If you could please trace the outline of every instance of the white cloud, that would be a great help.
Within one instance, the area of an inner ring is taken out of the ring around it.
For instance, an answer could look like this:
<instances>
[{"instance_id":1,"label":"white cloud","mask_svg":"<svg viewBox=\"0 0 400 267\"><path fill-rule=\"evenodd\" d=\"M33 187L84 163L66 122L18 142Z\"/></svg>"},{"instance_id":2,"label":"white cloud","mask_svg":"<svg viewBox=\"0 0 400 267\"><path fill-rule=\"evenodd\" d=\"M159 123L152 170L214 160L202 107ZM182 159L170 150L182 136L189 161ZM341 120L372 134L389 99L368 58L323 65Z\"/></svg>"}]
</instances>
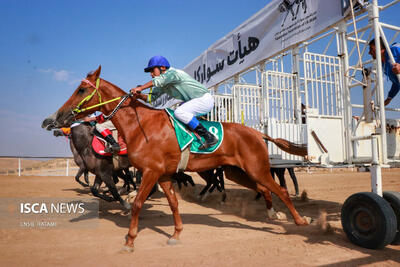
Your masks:
<instances>
[{"instance_id":1,"label":"white cloud","mask_svg":"<svg viewBox=\"0 0 400 267\"><path fill-rule=\"evenodd\" d=\"M60 81L61 82L69 80L70 73L68 71L64 70L59 70L61 71L54 71L53 77L56 81Z\"/></svg>"},{"instance_id":2,"label":"white cloud","mask_svg":"<svg viewBox=\"0 0 400 267\"><path fill-rule=\"evenodd\" d=\"M39 69L39 72L52 75L52 77L55 81L62 82L69 81L73 80L76 81L76 79L72 79L72 75L73 73L66 70L62 70L46 69Z\"/></svg>"}]
</instances>

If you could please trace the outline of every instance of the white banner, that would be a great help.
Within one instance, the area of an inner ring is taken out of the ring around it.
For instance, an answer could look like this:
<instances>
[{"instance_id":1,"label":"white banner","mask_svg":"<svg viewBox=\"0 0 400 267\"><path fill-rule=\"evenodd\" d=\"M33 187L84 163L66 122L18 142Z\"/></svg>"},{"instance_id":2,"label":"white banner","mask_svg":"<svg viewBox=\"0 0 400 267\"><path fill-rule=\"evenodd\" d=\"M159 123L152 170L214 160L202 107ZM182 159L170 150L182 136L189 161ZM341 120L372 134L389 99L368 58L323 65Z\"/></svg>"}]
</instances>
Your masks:
<instances>
[{"instance_id":1,"label":"white banner","mask_svg":"<svg viewBox=\"0 0 400 267\"><path fill-rule=\"evenodd\" d=\"M342 7L341 0L273 0L265 7L227 35L209 48L184 68L185 71L208 88L217 84L255 65L261 61L270 57L278 52L295 44L301 42L322 31L342 19Z\"/></svg>"}]
</instances>

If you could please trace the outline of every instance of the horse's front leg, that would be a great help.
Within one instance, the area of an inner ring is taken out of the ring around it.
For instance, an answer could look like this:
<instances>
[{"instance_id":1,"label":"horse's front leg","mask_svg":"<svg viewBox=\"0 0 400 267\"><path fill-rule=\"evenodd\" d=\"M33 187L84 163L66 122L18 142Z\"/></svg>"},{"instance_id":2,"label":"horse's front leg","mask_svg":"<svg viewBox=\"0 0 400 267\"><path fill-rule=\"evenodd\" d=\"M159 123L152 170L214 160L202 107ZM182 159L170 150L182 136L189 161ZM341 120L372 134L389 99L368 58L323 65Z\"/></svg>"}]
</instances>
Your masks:
<instances>
[{"instance_id":1,"label":"horse's front leg","mask_svg":"<svg viewBox=\"0 0 400 267\"><path fill-rule=\"evenodd\" d=\"M147 197L154 186L156 182L161 175L160 173L157 173L150 170L143 171L143 177L139 189L132 206L131 213L131 220L128 233L126 237L126 241L124 251L133 252L134 242L138 232L138 224L139 214Z\"/></svg>"},{"instance_id":2,"label":"horse's front leg","mask_svg":"<svg viewBox=\"0 0 400 267\"><path fill-rule=\"evenodd\" d=\"M88 170L85 169L84 174L84 178L85 182L89 185L87 186L91 186L89 184L89 174Z\"/></svg>"},{"instance_id":3,"label":"horse's front leg","mask_svg":"<svg viewBox=\"0 0 400 267\"><path fill-rule=\"evenodd\" d=\"M78 172L75 177L76 182L77 182L83 186L84 187L88 187L89 185L89 183L86 184L81 181L80 180L81 175L84 174L85 170L85 168L79 168Z\"/></svg>"},{"instance_id":4,"label":"horse's front leg","mask_svg":"<svg viewBox=\"0 0 400 267\"><path fill-rule=\"evenodd\" d=\"M97 175L95 177L94 183L90 188L91 191L93 195L102 199L109 202L113 201L113 198L110 197L105 195L104 193L100 194L99 191L100 186L102 183L102 182L101 178Z\"/></svg>"},{"instance_id":5,"label":"horse's front leg","mask_svg":"<svg viewBox=\"0 0 400 267\"><path fill-rule=\"evenodd\" d=\"M182 221L181 219L178 208L178 200L177 200L175 192L170 179L166 177L164 177L159 180L159 183L163 190L166 196L173 215L175 227L174 233L168 241L168 245L173 245L179 243L179 238L181 231L182 233L183 227Z\"/></svg>"}]
</instances>

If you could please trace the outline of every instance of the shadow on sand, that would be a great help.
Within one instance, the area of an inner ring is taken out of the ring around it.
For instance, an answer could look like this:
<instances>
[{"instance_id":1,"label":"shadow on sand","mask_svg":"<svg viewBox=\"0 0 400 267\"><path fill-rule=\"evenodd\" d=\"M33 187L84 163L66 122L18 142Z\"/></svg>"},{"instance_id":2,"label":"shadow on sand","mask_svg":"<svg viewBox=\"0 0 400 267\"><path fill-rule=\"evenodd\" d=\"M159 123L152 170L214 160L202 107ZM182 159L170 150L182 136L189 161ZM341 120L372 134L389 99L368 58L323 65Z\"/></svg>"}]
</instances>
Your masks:
<instances>
[{"instance_id":1,"label":"shadow on sand","mask_svg":"<svg viewBox=\"0 0 400 267\"><path fill-rule=\"evenodd\" d=\"M233 228L268 232L284 236L299 235L305 237L305 242L311 244L331 244L351 250L359 251L367 256L362 258L336 263L331 266L356 266L390 260L400 263L400 256L398 252L388 246L380 250L370 250L356 246L349 241L342 230L340 224L340 214L342 203L313 199L303 200L299 197L290 196L297 210L301 215L313 218L314 222L310 226L300 227L295 225L289 211L280 199L273 195L273 203L275 210L285 213L288 221L270 220L266 218L266 207L263 199L255 200L255 192L242 188L226 189L227 199L225 204L221 204L221 193L212 193L205 201L200 201L197 197L203 186L198 184L194 187L184 187L181 191L176 187L178 195L178 200L187 202L216 210L212 213L204 214L180 213L184 224L200 224L220 228ZM139 231L148 228L169 238L171 235L160 228L167 226L173 226L172 214L166 201L162 201L164 194L157 191L144 205L139 217ZM119 203L100 200L99 218L111 221L117 226L128 229L130 221L129 211L123 209ZM215 215L227 214L234 215L249 222L265 222L264 227L256 227L242 222L218 220ZM326 214L326 222L333 222L328 231L323 231L318 223L318 218L323 210ZM91 195L89 188L64 189L74 191L79 195ZM283 233L275 230L271 225L278 225L284 229Z\"/></svg>"}]
</instances>

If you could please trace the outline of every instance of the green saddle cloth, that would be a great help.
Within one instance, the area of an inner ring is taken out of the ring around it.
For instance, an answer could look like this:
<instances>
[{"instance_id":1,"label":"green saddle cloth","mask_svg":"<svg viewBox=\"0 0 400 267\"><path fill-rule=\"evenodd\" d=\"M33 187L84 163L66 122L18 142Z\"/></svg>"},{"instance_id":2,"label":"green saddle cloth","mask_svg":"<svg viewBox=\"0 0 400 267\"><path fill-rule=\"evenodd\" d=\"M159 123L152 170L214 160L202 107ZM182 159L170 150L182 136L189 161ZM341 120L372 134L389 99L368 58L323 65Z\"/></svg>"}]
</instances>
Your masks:
<instances>
[{"instance_id":1,"label":"green saddle cloth","mask_svg":"<svg viewBox=\"0 0 400 267\"><path fill-rule=\"evenodd\" d=\"M173 119L173 127L174 127L178 143L181 150L182 151L190 145L190 152L195 153L207 154L215 151L221 145L223 138L223 128L221 123L219 122L200 120L199 121L208 131L215 135L218 139L218 143L213 146L203 150L198 150L204 141L203 137L201 143L200 141L193 132L187 130L185 125L174 117L174 110L170 109L166 109L167 114Z\"/></svg>"}]
</instances>

